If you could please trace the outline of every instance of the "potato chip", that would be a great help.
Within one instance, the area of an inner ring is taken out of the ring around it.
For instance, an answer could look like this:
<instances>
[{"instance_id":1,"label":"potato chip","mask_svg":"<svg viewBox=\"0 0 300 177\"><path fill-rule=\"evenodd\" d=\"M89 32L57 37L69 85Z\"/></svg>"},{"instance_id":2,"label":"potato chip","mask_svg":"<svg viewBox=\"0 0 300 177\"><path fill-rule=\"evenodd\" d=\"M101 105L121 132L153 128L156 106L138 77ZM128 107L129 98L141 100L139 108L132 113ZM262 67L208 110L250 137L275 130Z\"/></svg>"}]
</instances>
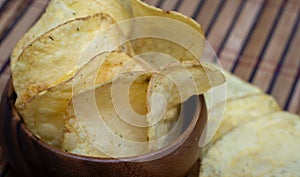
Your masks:
<instances>
[{"instance_id":1,"label":"potato chip","mask_svg":"<svg viewBox=\"0 0 300 177\"><path fill-rule=\"evenodd\" d=\"M110 15L114 20L118 21L126 19L132 17L131 11L122 6L119 1L115 0L108 0L104 1L98 0L52 0L47 7L46 11L37 22L21 39L16 45L12 53L11 58L11 67L14 68L16 64L17 59L24 49L33 41L40 36L59 25L71 20L92 15L99 13L105 13Z\"/></svg>"},{"instance_id":2,"label":"potato chip","mask_svg":"<svg viewBox=\"0 0 300 177\"><path fill-rule=\"evenodd\" d=\"M183 64L179 64L175 63L167 66L161 70L159 74L156 75L152 78L150 83L151 85L149 89L149 97L154 94L157 93L163 94L167 102L167 103L171 103L170 106L174 106L187 100L190 96L194 95L198 95L202 94L212 87L216 86L225 82L225 78L221 71L215 67L209 64L196 62L184 62Z\"/></svg>"},{"instance_id":3,"label":"potato chip","mask_svg":"<svg viewBox=\"0 0 300 177\"><path fill-rule=\"evenodd\" d=\"M27 128L34 134L42 139L49 144L56 147L60 147L62 141L63 133L64 122L63 118L63 114L65 111L66 106L72 96L72 82L67 82L65 83L46 90L31 98L23 107L18 109L18 110L24 121Z\"/></svg>"},{"instance_id":4,"label":"potato chip","mask_svg":"<svg viewBox=\"0 0 300 177\"><path fill-rule=\"evenodd\" d=\"M238 98L254 94L263 93L261 89L253 85L246 82L234 75L228 72L224 72L224 73L226 77L226 81L227 91L226 100Z\"/></svg>"},{"instance_id":5,"label":"potato chip","mask_svg":"<svg viewBox=\"0 0 300 177\"><path fill-rule=\"evenodd\" d=\"M83 146L91 145L108 156L111 157L125 157L143 154L148 152L147 133L147 127L132 124L127 120L133 118L127 115L130 115L130 110L134 112L142 112L147 109L145 104L141 104L140 101L132 102L123 98L130 97L130 100L145 100L148 83L152 74L144 74L140 72L123 73L112 82L105 83L97 86L95 90L86 91L74 96L72 100L72 104L67 109L68 112L72 112L67 119L67 132L75 133L78 141L71 146L69 145L63 148L73 147L66 150L76 153L89 153L84 155L95 156L94 153L84 149L82 151L78 152ZM133 82L130 88L121 87L130 84L131 78ZM74 126L76 121L80 127L81 132ZM119 110L120 107L116 106L117 103L126 105L120 108L124 110ZM70 141L66 135L64 141ZM114 83L118 86L114 91ZM126 117L121 113L123 112L127 113ZM114 97L119 102L115 102ZM139 120L146 122L146 118L143 120ZM146 117L145 116L141 116L140 118Z\"/></svg>"},{"instance_id":6,"label":"potato chip","mask_svg":"<svg viewBox=\"0 0 300 177\"><path fill-rule=\"evenodd\" d=\"M220 112L220 115L223 109L221 105L222 104L224 104L224 101L228 101L229 100L256 94L261 93L263 93L260 88L257 87L244 81L237 76L234 75L224 70L223 71L223 72L226 78L226 85L223 86L219 88L213 93L211 91L204 93L206 104L208 111ZM219 106L216 108L217 104Z\"/></svg>"},{"instance_id":7,"label":"potato chip","mask_svg":"<svg viewBox=\"0 0 300 177\"><path fill-rule=\"evenodd\" d=\"M148 90L148 112L147 119L150 125L148 133L149 135L149 141L155 141L151 145L150 149L158 149L171 142L160 140L156 141L161 137L167 134L174 126L178 119L179 111L180 107L177 105L184 102L193 95L198 95L202 94L210 88L225 82L225 78L221 72L211 65L192 62L186 62L182 64L172 64L167 66L158 73L153 75L150 82ZM171 134L166 137L169 141L174 140L178 134ZM181 132L180 130L176 132Z\"/></svg>"},{"instance_id":8,"label":"potato chip","mask_svg":"<svg viewBox=\"0 0 300 177\"><path fill-rule=\"evenodd\" d=\"M183 119L180 119L181 105L182 104L179 104L172 107L168 108L162 113L160 114L158 118L153 116L154 115L147 115L147 121L148 119L150 125L149 126L147 134L148 134L149 147L149 151L152 151L160 149L166 146L171 144L174 140L180 136L183 130ZM161 110L156 106L160 105L157 101L156 103L157 105L152 104L151 110Z\"/></svg>"},{"instance_id":9,"label":"potato chip","mask_svg":"<svg viewBox=\"0 0 300 177\"><path fill-rule=\"evenodd\" d=\"M141 54L149 52L160 53L171 56L176 60L181 61L197 60L201 57L204 46L205 40L204 33L200 25L192 19L181 14L176 12L170 11L165 11L161 9L151 6L141 1L133 0L131 2L133 14L136 18L131 35L135 39L131 41L134 50L137 54Z\"/></svg>"},{"instance_id":10,"label":"potato chip","mask_svg":"<svg viewBox=\"0 0 300 177\"><path fill-rule=\"evenodd\" d=\"M64 151L71 153L88 156L95 157L106 157L108 156L99 149L92 144L94 143L90 141L82 131L82 130L77 120L74 111L73 104L74 103L70 102L67 107L66 110L64 117L65 121L65 125L64 129L65 133L64 132L63 139L61 149Z\"/></svg>"},{"instance_id":11,"label":"potato chip","mask_svg":"<svg viewBox=\"0 0 300 177\"><path fill-rule=\"evenodd\" d=\"M67 105L71 99L72 95L94 87L94 85L110 81L117 76L118 72L121 72L120 68L132 59L125 53L115 51L111 53L107 52L100 54L80 69L75 76L71 79L58 85L48 89L34 96L23 106L17 107L28 129L48 143L57 147L61 145L63 134L64 121L63 116L65 112ZM100 77L102 79L96 79Z\"/></svg>"},{"instance_id":12,"label":"potato chip","mask_svg":"<svg viewBox=\"0 0 300 177\"><path fill-rule=\"evenodd\" d=\"M299 176L300 156L299 150L300 148L300 141L298 141L300 137L300 117L286 112L279 112L266 115L259 115L256 120L246 123L234 129L225 135L210 148L204 158L203 158L199 176L203 177L210 176L281 176Z\"/></svg>"},{"instance_id":13,"label":"potato chip","mask_svg":"<svg viewBox=\"0 0 300 177\"><path fill-rule=\"evenodd\" d=\"M182 22L189 25L203 36L204 36L204 33L200 24L193 20L193 19L183 15L177 12L173 11L165 11L163 10L147 4L146 3L139 0L131 0L131 4L134 16L136 17L151 16L159 16L174 19Z\"/></svg>"},{"instance_id":14,"label":"potato chip","mask_svg":"<svg viewBox=\"0 0 300 177\"><path fill-rule=\"evenodd\" d=\"M234 128L247 122L250 121L254 120L263 116L274 112L280 111L281 109L278 104L274 99L273 97L262 93L261 94L251 95L245 97L237 98L232 100L228 100L225 105L225 111L223 115L223 120L222 121L215 135L214 136L212 141L214 142L228 132ZM217 115L211 114L214 116L222 116L222 115L215 114ZM217 106L224 106L221 104Z\"/></svg>"},{"instance_id":15,"label":"potato chip","mask_svg":"<svg viewBox=\"0 0 300 177\"><path fill-rule=\"evenodd\" d=\"M17 98L16 105L20 105L25 103L29 99L36 94L42 91L59 84L69 79L87 62L92 58L85 58L85 62L79 60L83 52L87 46L95 37L101 35L103 37L103 41L96 46L106 51L112 50L121 39L122 41L122 34L118 31L114 31L106 35L106 34L101 33L114 24L114 20L104 14L98 14L84 18L79 18L61 25L54 29L42 35L23 51L19 58L16 66L12 73L14 88L17 94Z\"/></svg>"}]
</instances>

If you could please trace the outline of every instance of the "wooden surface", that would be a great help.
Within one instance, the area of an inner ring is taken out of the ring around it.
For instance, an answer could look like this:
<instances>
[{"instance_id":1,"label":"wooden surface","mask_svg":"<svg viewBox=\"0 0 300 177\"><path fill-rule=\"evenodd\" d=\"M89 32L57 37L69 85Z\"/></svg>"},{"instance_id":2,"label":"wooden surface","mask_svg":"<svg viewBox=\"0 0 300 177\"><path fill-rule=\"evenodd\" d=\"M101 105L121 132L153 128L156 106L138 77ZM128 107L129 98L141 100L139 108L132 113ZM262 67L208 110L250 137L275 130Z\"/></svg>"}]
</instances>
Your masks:
<instances>
[{"instance_id":1,"label":"wooden surface","mask_svg":"<svg viewBox=\"0 0 300 177\"><path fill-rule=\"evenodd\" d=\"M300 115L300 84L299 80L300 70L300 35L299 20L300 0L146 0L149 4L157 6L166 10L175 10L193 18L200 23L205 31L208 40L215 50L218 55L223 68L250 82L259 87L267 93L273 95L283 109ZM21 36L34 24L46 7L48 0L0 0L0 94L6 82L10 75L9 58L12 49ZM0 167L2 172L1 176L12 176L10 167L5 165L5 161L0 154Z\"/></svg>"}]
</instances>

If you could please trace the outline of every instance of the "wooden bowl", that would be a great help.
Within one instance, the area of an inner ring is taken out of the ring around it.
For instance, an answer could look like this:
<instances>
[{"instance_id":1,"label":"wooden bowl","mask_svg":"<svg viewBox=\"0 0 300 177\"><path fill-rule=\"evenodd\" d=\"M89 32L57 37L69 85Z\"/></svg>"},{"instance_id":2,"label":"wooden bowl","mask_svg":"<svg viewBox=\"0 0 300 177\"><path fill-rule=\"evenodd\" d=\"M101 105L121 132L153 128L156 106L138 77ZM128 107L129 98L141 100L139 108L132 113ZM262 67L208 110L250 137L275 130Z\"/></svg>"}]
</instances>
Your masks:
<instances>
[{"instance_id":1,"label":"wooden bowl","mask_svg":"<svg viewBox=\"0 0 300 177\"><path fill-rule=\"evenodd\" d=\"M189 171L200 156L200 150L198 143L206 123L207 119L207 111L204 102L203 96L200 96L200 103L197 103L195 113L191 115L190 119L194 126L188 125L186 129L175 142L166 147L148 154L135 157L131 157L119 159L107 158L95 158L71 154L52 147L31 133L25 126L14 105L16 97L12 85L11 79L7 85L2 97L0 113L0 136L5 155L13 169L21 176L26 176L31 177L36 176L51 177L55 176L64 177L97 177L101 176L110 177L128 177L143 176L168 177L185 176ZM154 156L160 157L145 161L143 160Z\"/></svg>"}]
</instances>

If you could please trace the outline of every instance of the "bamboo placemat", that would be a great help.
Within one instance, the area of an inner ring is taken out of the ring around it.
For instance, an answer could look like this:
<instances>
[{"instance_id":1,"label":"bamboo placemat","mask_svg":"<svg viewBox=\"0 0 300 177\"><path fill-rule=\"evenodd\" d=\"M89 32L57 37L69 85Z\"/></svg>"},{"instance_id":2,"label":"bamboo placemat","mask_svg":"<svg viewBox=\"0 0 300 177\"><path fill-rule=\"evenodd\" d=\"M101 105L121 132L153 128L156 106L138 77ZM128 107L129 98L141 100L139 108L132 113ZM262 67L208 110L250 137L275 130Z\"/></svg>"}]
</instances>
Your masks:
<instances>
[{"instance_id":1,"label":"bamboo placemat","mask_svg":"<svg viewBox=\"0 0 300 177\"><path fill-rule=\"evenodd\" d=\"M256 85L276 99L282 108L293 113L300 114L300 84L299 80L300 70L300 39L299 20L300 0L145 0L148 3L166 10L175 10L193 18L201 24L211 45L215 49L223 68L235 74L245 80ZM10 75L9 58L12 49L21 36L34 24L46 7L48 0L0 0L0 93L2 93L5 84ZM0 154L0 167L2 172L1 176L11 176L11 172Z\"/></svg>"}]
</instances>

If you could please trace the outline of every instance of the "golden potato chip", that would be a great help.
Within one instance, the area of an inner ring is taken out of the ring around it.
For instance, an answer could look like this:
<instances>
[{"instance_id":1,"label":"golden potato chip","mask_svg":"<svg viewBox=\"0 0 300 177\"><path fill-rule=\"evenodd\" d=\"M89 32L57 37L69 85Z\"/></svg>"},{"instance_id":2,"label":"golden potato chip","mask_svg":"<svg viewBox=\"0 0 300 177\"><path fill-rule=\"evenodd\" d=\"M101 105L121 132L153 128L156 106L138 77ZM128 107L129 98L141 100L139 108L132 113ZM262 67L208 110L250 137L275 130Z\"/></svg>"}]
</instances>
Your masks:
<instances>
[{"instance_id":1,"label":"golden potato chip","mask_svg":"<svg viewBox=\"0 0 300 177\"><path fill-rule=\"evenodd\" d=\"M64 116L65 121L64 134L61 149L64 151L76 154L95 157L107 157L107 155L99 150L99 149L92 144L94 143L90 141L82 131L82 130L77 120L74 111L73 104L74 103L70 102L67 107Z\"/></svg>"},{"instance_id":2,"label":"golden potato chip","mask_svg":"<svg viewBox=\"0 0 300 177\"><path fill-rule=\"evenodd\" d=\"M222 121L215 135L214 136L212 141L214 142L228 132L234 128L247 122L250 121L254 120L263 116L274 112L280 111L281 109L278 104L274 99L273 97L262 93L261 94L249 95L249 96L228 100L225 105L225 111L223 115L223 120ZM213 116L222 116L217 114L215 115L213 113ZM219 106L223 106L221 103Z\"/></svg>"},{"instance_id":3,"label":"golden potato chip","mask_svg":"<svg viewBox=\"0 0 300 177\"><path fill-rule=\"evenodd\" d=\"M226 84L214 89L215 90L210 90L204 94L206 104L208 111L208 121L206 129L207 134L201 141L202 144L205 145L213 139L212 143L222 135L222 134L234 127L231 121L227 122L225 118L223 123L221 118L226 117L231 113L231 110L228 110L226 104L235 104L229 102L239 102L234 99L238 99L246 97L253 95L262 94L264 93L257 87L246 82L234 75L224 70L223 72L226 78ZM273 108L270 107L270 112L274 108L276 111L278 108L276 101L271 98L266 96L262 96L262 98L266 97L267 99L261 103L264 103L270 100L274 101ZM215 134L220 125L222 127L226 124L229 124L224 132L221 127L217 134ZM245 106L245 111L251 111L249 107ZM241 116L243 113L242 108L239 108ZM208 146L202 151L205 152ZM247 113L244 117L249 117ZM243 103L237 103L241 105ZM254 117L251 114L250 117ZM234 108L231 109L234 110ZM244 99L247 100L249 99ZM252 108L255 109L257 108Z\"/></svg>"},{"instance_id":4,"label":"golden potato chip","mask_svg":"<svg viewBox=\"0 0 300 177\"><path fill-rule=\"evenodd\" d=\"M161 137L167 134L175 124L178 121L180 108L179 104L184 102L193 95L200 95L212 87L216 86L225 82L225 78L222 73L216 68L207 64L201 64L197 62L185 62L182 64L171 64L167 66L158 73L153 75L150 82L148 90L148 99L147 97L148 111L147 120L150 126L148 131L149 141L155 141L151 145L150 149L156 149L160 148L173 139L173 140L180 134L175 134L182 131L175 131L174 134L170 134L165 137L169 141L157 140ZM181 124L179 119L178 124Z\"/></svg>"},{"instance_id":5,"label":"golden potato chip","mask_svg":"<svg viewBox=\"0 0 300 177\"><path fill-rule=\"evenodd\" d=\"M170 11L165 11L161 9L148 5L141 1L136 0L132 0L131 3L134 18L136 17L135 21L131 35L134 40L130 41L132 42L133 49L137 54L141 54L149 52L160 53L171 56L176 60L180 61L199 60L202 54L204 46L205 40L204 33L200 25L192 19L181 14L176 12Z\"/></svg>"},{"instance_id":6,"label":"golden potato chip","mask_svg":"<svg viewBox=\"0 0 300 177\"><path fill-rule=\"evenodd\" d=\"M203 36L204 36L204 32L203 32L202 28L199 23L198 23L192 19L177 12L171 11L165 11L163 10L147 4L146 3L139 0L131 0L131 4L133 13L135 17L152 16L158 16L165 17L177 20L189 25Z\"/></svg>"},{"instance_id":7,"label":"golden potato chip","mask_svg":"<svg viewBox=\"0 0 300 177\"><path fill-rule=\"evenodd\" d=\"M185 62L182 64L174 63L169 65L164 68L156 75L151 79L149 91L149 99L151 99L151 95L158 93L163 95L168 103L171 103L170 106L174 106L187 100L190 96L194 95L198 95L202 94L212 87L219 85L225 82L225 78L221 71L215 67L209 64L196 62Z\"/></svg>"},{"instance_id":8,"label":"golden potato chip","mask_svg":"<svg viewBox=\"0 0 300 177\"><path fill-rule=\"evenodd\" d=\"M90 144L107 156L112 157L125 157L143 154L148 152L147 133L147 126L134 124L137 121L146 122L145 116L143 115L132 117L133 113L137 110L137 112L143 112L146 108L146 104L140 104L140 101L132 102L132 100L146 99L147 88L151 75L150 73L148 74L140 72L123 73L116 79L111 82L105 83L97 86L95 90L92 89L74 96L72 100L72 104L67 109L68 112L72 112L67 119L67 132L75 133L78 141L71 146L65 147L68 151L78 153L78 150L83 146ZM79 153L89 153L85 155L93 156L98 155L86 150L79 151ZM73 132L76 128L74 122L77 122L82 132ZM129 84L130 88L126 88ZM121 104L120 108L117 104ZM63 141L71 141L66 139ZM73 147L71 149L67 149L69 147ZM69 127L74 127L70 129Z\"/></svg>"},{"instance_id":9,"label":"golden potato chip","mask_svg":"<svg viewBox=\"0 0 300 177\"><path fill-rule=\"evenodd\" d=\"M85 49L93 39L101 34L103 41L96 46L104 51L111 51L119 41L122 40L122 35L118 30L108 34L107 35L102 33L107 31L105 30L114 24L114 20L104 14L98 14L84 18L79 18L61 25L54 29L44 34L38 38L22 52L12 73L13 79L13 85L18 97L17 98L16 105L22 105L29 99L36 94L42 91L59 84L69 79L87 62L92 58L82 58L87 61L79 61L82 54Z\"/></svg>"},{"instance_id":10,"label":"golden potato chip","mask_svg":"<svg viewBox=\"0 0 300 177\"><path fill-rule=\"evenodd\" d=\"M59 25L71 20L92 15L99 13L105 13L110 15L114 20L118 21L126 19L132 17L131 11L122 6L119 1L115 0L105 0L107 1L98 0L51 0L45 12L37 22L21 39L16 45L12 53L11 58L11 68L15 67L17 59L24 49L33 41L40 36Z\"/></svg>"},{"instance_id":11,"label":"golden potato chip","mask_svg":"<svg viewBox=\"0 0 300 177\"><path fill-rule=\"evenodd\" d=\"M62 141L63 133L64 122L63 118L63 114L65 111L66 106L72 96L72 82L67 82L46 90L36 95L29 100L23 107L18 109L18 110L24 121L27 128L34 134L42 139L49 144L59 148Z\"/></svg>"},{"instance_id":12,"label":"golden potato chip","mask_svg":"<svg viewBox=\"0 0 300 177\"><path fill-rule=\"evenodd\" d=\"M48 143L55 146L59 147L61 144L63 133L64 121L63 116L68 103L72 99L72 94L76 94L85 90L96 87L94 85L106 82L111 80L118 74L120 68L128 62L131 58L127 54L115 51L111 53L107 52L100 54L80 69L74 77L60 84L50 88L34 96L26 102L24 106L17 107L28 129ZM101 77L101 79L95 79Z\"/></svg>"},{"instance_id":13,"label":"golden potato chip","mask_svg":"<svg viewBox=\"0 0 300 177\"><path fill-rule=\"evenodd\" d=\"M225 135L210 148L202 160L202 163L199 176L203 177L234 176L299 176L300 156L299 150L300 148L300 116L285 112L279 112L266 115L258 115L257 119L244 124L234 129Z\"/></svg>"},{"instance_id":14,"label":"golden potato chip","mask_svg":"<svg viewBox=\"0 0 300 177\"><path fill-rule=\"evenodd\" d=\"M148 136L149 146L149 151L152 151L157 150L171 144L174 140L180 136L183 130L183 119L180 119L181 105L182 104L179 104L169 108L165 108L164 112L159 114L162 114L160 115L156 115L159 117L155 117L151 114L147 115L147 119L149 122L149 127L147 132ZM151 113L155 112L156 110L158 111L162 110L157 106L163 106L158 102L152 104L151 111L152 109Z\"/></svg>"},{"instance_id":15,"label":"golden potato chip","mask_svg":"<svg viewBox=\"0 0 300 177\"><path fill-rule=\"evenodd\" d=\"M223 87L218 88L212 94L212 91L204 93L206 104L208 111L219 112L220 112L221 115L223 111L221 104L224 104L225 107L224 101L228 101L229 100L256 94L260 93L264 93L259 88L251 84L244 81L237 76L234 75L224 70L223 71L223 72L226 78L226 85L222 86ZM216 108L217 104L219 106Z\"/></svg>"},{"instance_id":16,"label":"golden potato chip","mask_svg":"<svg viewBox=\"0 0 300 177\"><path fill-rule=\"evenodd\" d=\"M227 91L226 100L233 99L246 96L249 95L261 93L263 93L261 89L253 85L246 82L234 75L228 72L224 72L226 77L226 81Z\"/></svg>"}]
</instances>

